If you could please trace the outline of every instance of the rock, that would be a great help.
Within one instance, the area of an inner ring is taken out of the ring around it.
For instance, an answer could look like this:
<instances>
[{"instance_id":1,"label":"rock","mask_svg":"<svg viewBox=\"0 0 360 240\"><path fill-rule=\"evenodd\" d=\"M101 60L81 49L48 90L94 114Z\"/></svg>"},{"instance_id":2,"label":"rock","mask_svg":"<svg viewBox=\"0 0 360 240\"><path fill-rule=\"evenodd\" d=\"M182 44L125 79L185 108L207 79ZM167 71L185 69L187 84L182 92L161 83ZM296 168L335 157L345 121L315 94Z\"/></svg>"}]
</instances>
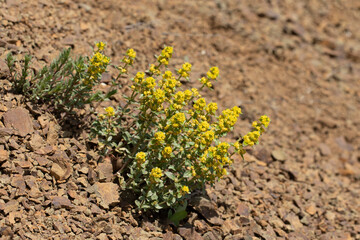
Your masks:
<instances>
[{"instance_id":1,"label":"rock","mask_svg":"<svg viewBox=\"0 0 360 240\"><path fill-rule=\"evenodd\" d=\"M8 160L9 158L9 154L7 150L0 150L0 164Z\"/></svg>"},{"instance_id":2,"label":"rock","mask_svg":"<svg viewBox=\"0 0 360 240\"><path fill-rule=\"evenodd\" d=\"M194 228L190 228L180 227L178 230L179 234L186 240L203 240L202 236L198 233L196 232Z\"/></svg>"},{"instance_id":3,"label":"rock","mask_svg":"<svg viewBox=\"0 0 360 240\"><path fill-rule=\"evenodd\" d=\"M299 230L304 227L303 226L298 217L298 216L293 213L291 213L287 215L285 219L287 221L291 224L295 231L299 231Z\"/></svg>"},{"instance_id":4,"label":"rock","mask_svg":"<svg viewBox=\"0 0 360 240\"><path fill-rule=\"evenodd\" d=\"M102 208L108 209L110 205L111 206L119 203L119 187L117 184L111 183L101 183L97 182L92 186L96 195L98 196L99 203Z\"/></svg>"},{"instance_id":5,"label":"rock","mask_svg":"<svg viewBox=\"0 0 360 240\"><path fill-rule=\"evenodd\" d=\"M28 134L32 133L34 130L32 121L29 112L25 109L20 107L10 110L3 115L4 123L7 129L8 128L13 128L17 130L18 130L20 136L24 137Z\"/></svg>"},{"instance_id":6,"label":"rock","mask_svg":"<svg viewBox=\"0 0 360 240\"><path fill-rule=\"evenodd\" d=\"M333 212L329 211L326 211L325 216L327 220L331 221L335 220L336 216Z\"/></svg>"},{"instance_id":7,"label":"rock","mask_svg":"<svg viewBox=\"0 0 360 240\"><path fill-rule=\"evenodd\" d=\"M203 197L197 197L191 200L191 205L208 221L212 224L217 225L222 225L223 221L219 216L216 210L217 210L216 205L211 202L207 199Z\"/></svg>"},{"instance_id":8,"label":"rock","mask_svg":"<svg viewBox=\"0 0 360 240\"><path fill-rule=\"evenodd\" d=\"M44 141L42 137L38 134L35 134L31 136L31 140L29 142L29 146L30 150L34 151L43 147L44 145Z\"/></svg>"},{"instance_id":9,"label":"rock","mask_svg":"<svg viewBox=\"0 0 360 240\"><path fill-rule=\"evenodd\" d=\"M311 215L314 215L317 211L315 204L313 204L309 205L308 207L306 207L305 211Z\"/></svg>"},{"instance_id":10,"label":"rock","mask_svg":"<svg viewBox=\"0 0 360 240\"><path fill-rule=\"evenodd\" d=\"M324 143L320 143L319 145L319 149L322 156L327 156L331 154L331 150L328 145Z\"/></svg>"},{"instance_id":11,"label":"rock","mask_svg":"<svg viewBox=\"0 0 360 240\"><path fill-rule=\"evenodd\" d=\"M63 180L66 174L65 170L61 167L60 166L59 164L54 163L52 166L51 170L50 171L51 176L55 177L56 180Z\"/></svg>"},{"instance_id":12,"label":"rock","mask_svg":"<svg viewBox=\"0 0 360 240\"><path fill-rule=\"evenodd\" d=\"M287 157L285 153L281 150L273 150L271 154L274 159L275 160L283 162L285 161Z\"/></svg>"},{"instance_id":13,"label":"rock","mask_svg":"<svg viewBox=\"0 0 360 240\"><path fill-rule=\"evenodd\" d=\"M10 200L10 201L6 203L3 210L5 214L7 214L14 211L17 211L19 207L19 205L18 201L14 200Z\"/></svg>"},{"instance_id":14,"label":"rock","mask_svg":"<svg viewBox=\"0 0 360 240\"><path fill-rule=\"evenodd\" d=\"M10 73L7 65L5 61L6 60L0 59L0 78L2 78L8 76ZM1 45L5 42L0 39L0 47L2 47ZM5 44L6 46L6 41Z\"/></svg>"},{"instance_id":15,"label":"rock","mask_svg":"<svg viewBox=\"0 0 360 240\"><path fill-rule=\"evenodd\" d=\"M113 175L113 167L110 158L106 158L105 157L104 162L99 163L98 168L97 166L98 176L100 181L110 181L112 179Z\"/></svg>"},{"instance_id":16,"label":"rock","mask_svg":"<svg viewBox=\"0 0 360 240\"><path fill-rule=\"evenodd\" d=\"M236 212L238 215L247 217L249 216L249 212L250 212L248 207L243 202L242 204L241 202L237 204Z\"/></svg>"},{"instance_id":17,"label":"rock","mask_svg":"<svg viewBox=\"0 0 360 240\"><path fill-rule=\"evenodd\" d=\"M5 137L10 136L14 134L14 130L10 128L0 128L0 137Z\"/></svg>"},{"instance_id":18,"label":"rock","mask_svg":"<svg viewBox=\"0 0 360 240\"><path fill-rule=\"evenodd\" d=\"M62 151L56 151L53 156L49 157L54 163L53 165L54 169L54 173L53 173L55 177L57 176L61 178L57 179L58 180L64 180L70 177L72 173L73 169L71 163L70 165L70 160L66 153ZM61 169L62 171L59 170ZM54 166L55 164L55 168Z\"/></svg>"},{"instance_id":19,"label":"rock","mask_svg":"<svg viewBox=\"0 0 360 240\"><path fill-rule=\"evenodd\" d=\"M235 234L237 234L241 232L241 228L240 227L234 219L228 219L223 222L222 229L224 233L224 235L226 235L230 233L234 235Z\"/></svg>"},{"instance_id":20,"label":"rock","mask_svg":"<svg viewBox=\"0 0 360 240\"><path fill-rule=\"evenodd\" d=\"M24 179L22 175L18 174L19 175L15 175L12 177L11 184L12 186L17 188L23 191L25 191L26 186L25 183Z\"/></svg>"},{"instance_id":21,"label":"rock","mask_svg":"<svg viewBox=\"0 0 360 240\"><path fill-rule=\"evenodd\" d=\"M64 208L68 209L72 209L74 206L68 198L59 196L55 196L54 198L53 196L52 203L55 209Z\"/></svg>"},{"instance_id":22,"label":"rock","mask_svg":"<svg viewBox=\"0 0 360 240\"><path fill-rule=\"evenodd\" d=\"M344 150L351 151L355 148L350 144L348 143L347 142L343 136L340 137L336 138L335 141L339 147L340 148Z\"/></svg>"}]
</instances>

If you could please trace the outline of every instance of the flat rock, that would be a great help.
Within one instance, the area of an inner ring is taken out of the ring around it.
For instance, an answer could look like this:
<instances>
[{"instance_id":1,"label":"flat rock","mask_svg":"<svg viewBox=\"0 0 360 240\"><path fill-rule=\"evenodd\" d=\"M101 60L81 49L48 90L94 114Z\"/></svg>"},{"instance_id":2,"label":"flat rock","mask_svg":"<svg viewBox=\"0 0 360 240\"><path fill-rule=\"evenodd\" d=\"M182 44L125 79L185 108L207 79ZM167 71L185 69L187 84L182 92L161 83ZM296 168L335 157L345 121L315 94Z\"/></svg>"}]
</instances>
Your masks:
<instances>
[{"instance_id":1,"label":"flat rock","mask_svg":"<svg viewBox=\"0 0 360 240\"><path fill-rule=\"evenodd\" d=\"M321 155L326 156L330 155L331 154L331 150L328 145L324 143L320 143L319 146L319 148Z\"/></svg>"},{"instance_id":2,"label":"flat rock","mask_svg":"<svg viewBox=\"0 0 360 240\"><path fill-rule=\"evenodd\" d=\"M196 232L195 228L190 228L180 227L178 230L179 234L186 240L201 240L203 239L201 235L200 234Z\"/></svg>"},{"instance_id":3,"label":"flat rock","mask_svg":"<svg viewBox=\"0 0 360 240\"><path fill-rule=\"evenodd\" d=\"M281 150L276 150L272 151L271 155L275 160L280 161L282 162L286 160L287 157L285 153Z\"/></svg>"},{"instance_id":4,"label":"flat rock","mask_svg":"<svg viewBox=\"0 0 360 240\"><path fill-rule=\"evenodd\" d=\"M9 158L9 154L7 150L0 150L0 164L3 162L7 161Z\"/></svg>"},{"instance_id":5,"label":"flat rock","mask_svg":"<svg viewBox=\"0 0 360 240\"><path fill-rule=\"evenodd\" d=\"M218 215L216 205L214 204L209 200L203 197L198 197L193 199L192 198L191 204L206 220L212 224L217 225L222 225L223 221Z\"/></svg>"},{"instance_id":6,"label":"flat rock","mask_svg":"<svg viewBox=\"0 0 360 240\"><path fill-rule=\"evenodd\" d=\"M55 163L52 166L51 171L50 169L50 174L54 177L55 177L56 180L61 180L65 178L66 172L59 164Z\"/></svg>"},{"instance_id":7,"label":"flat rock","mask_svg":"<svg viewBox=\"0 0 360 240\"><path fill-rule=\"evenodd\" d=\"M7 112L3 115L4 124L6 128L12 128L18 130L19 135L23 137L33 132L34 130L32 120L29 113L26 109L20 107L18 108L12 109Z\"/></svg>"},{"instance_id":8,"label":"flat rock","mask_svg":"<svg viewBox=\"0 0 360 240\"><path fill-rule=\"evenodd\" d=\"M93 185L93 188L95 193L98 197L100 206L106 209L108 209L110 205L111 206L119 203L119 186L116 184L110 182L108 183L100 183L98 182Z\"/></svg>"},{"instance_id":9,"label":"flat rock","mask_svg":"<svg viewBox=\"0 0 360 240\"><path fill-rule=\"evenodd\" d=\"M97 166L98 176L100 181L108 181L112 179L113 175L113 167L110 159L105 157L104 162L99 163L98 168Z\"/></svg>"},{"instance_id":10,"label":"flat rock","mask_svg":"<svg viewBox=\"0 0 360 240\"><path fill-rule=\"evenodd\" d=\"M60 196L55 196L54 198L53 196L52 203L55 209L63 208L70 209L74 207L74 206L68 198Z\"/></svg>"}]
</instances>

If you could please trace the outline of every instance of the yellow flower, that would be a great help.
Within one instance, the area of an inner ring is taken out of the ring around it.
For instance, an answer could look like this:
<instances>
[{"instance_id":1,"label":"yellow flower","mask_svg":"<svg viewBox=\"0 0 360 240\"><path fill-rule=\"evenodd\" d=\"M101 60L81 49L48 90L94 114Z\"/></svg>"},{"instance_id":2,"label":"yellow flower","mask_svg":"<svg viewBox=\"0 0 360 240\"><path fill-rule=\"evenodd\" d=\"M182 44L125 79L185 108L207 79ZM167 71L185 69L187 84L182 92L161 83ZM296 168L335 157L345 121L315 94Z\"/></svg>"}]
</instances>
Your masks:
<instances>
[{"instance_id":1,"label":"yellow flower","mask_svg":"<svg viewBox=\"0 0 360 240\"><path fill-rule=\"evenodd\" d=\"M207 77L210 79L216 79L218 77L219 73L219 69L216 67L212 67L207 73Z\"/></svg>"},{"instance_id":2,"label":"yellow flower","mask_svg":"<svg viewBox=\"0 0 360 240\"><path fill-rule=\"evenodd\" d=\"M161 55L159 55L157 59L159 63L164 64L166 67L169 63L169 61L172 56L173 51L173 47L170 47L168 46L166 47L162 50Z\"/></svg>"},{"instance_id":3,"label":"yellow flower","mask_svg":"<svg viewBox=\"0 0 360 240\"><path fill-rule=\"evenodd\" d=\"M212 115L215 114L215 113L218 108L217 104L212 102L207 105L205 110L207 110L205 111Z\"/></svg>"},{"instance_id":4,"label":"yellow flower","mask_svg":"<svg viewBox=\"0 0 360 240\"><path fill-rule=\"evenodd\" d=\"M203 110L206 105L206 102L204 98L199 98L201 99L196 100L194 104L194 109L199 111Z\"/></svg>"},{"instance_id":5,"label":"yellow flower","mask_svg":"<svg viewBox=\"0 0 360 240\"><path fill-rule=\"evenodd\" d=\"M176 93L174 97L174 101L179 104L183 104L185 100L185 93L181 91L180 91Z\"/></svg>"},{"instance_id":6,"label":"yellow flower","mask_svg":"<svg viewBox=\"0 0 360 240\"><path fill-rule=\"evenodd\" d=\"M133 59L137 58L136 57L136 51L135 51L131 48L127 50L127 56Z\"/></svg>"},{"instance_id":7,"label":"yellow flower","mask_svg":"<svg viewBox=\"0 0 360 240\"><path fill-rule=\"evenodd\" d=\"M198 91L198 89L194 88L191 89L191 90L193 94L194 98L195 97L201 96L200 95Z\"/></svg>"},{"instance_id":8,"label":"yellow flower","mask_svg":"<svg viewBox=\"0 0 360 240\"><path fill-rule=\"evenodd\" d=\"M181 191L183 195L188 194L190 192L188 186L182 186Z\"/></svg>"},{"instance_id":9,"label":"yellow flower","mask_svg":"<svg viewBox=\"0 0 360 240\"><path fill-rule=\"evenodd\" d=\"M115 111L113 107L108 107L104 110L108 113L106 115L109 117L111 117L115 115Z\"/></svg>"},{"instance_id":10,"label":"yellow flower","mask_svg":"<svg viewBox=\"0 0 360 240\"><path fill-rule=\"evenodd\" d=\"M165 138L165 136L164 132L163 132L159 131L161 132L156 132L154 136L157 141L160 142L164 142Z\"/></svg>"},{"instance_id":11,"label":"yellow flower","mask_svg":"<svg viewBox=\"0 0 360 240\"><path fill-rule=\"evenodd\" d=\"M152 169L150 175L150 180L153 182L155 182L163 176L162 170L160 168L156 167Z\"/></svg>"},{"instance_id":12,"label":"yellow flower","mask_svg":"<svg viewBox=\"0 0 360 240\"><path fill-rule=\"evenodd\" d=\"M185 100L187 101L191 99L193 93L189 90L188 89L184 91L185 96Z\"/></svg>"},{"instance_id":13,"label":"yellow flower","mask_svg":"<svg viewBox=\"0 0 360 240\"><path fill-rule=\"evenodd\" d=\"M215 136L215 135L214 131L210 130L211 131L206 131L206 132L202 134L203 140L204 138L203 144L210 145L213 140L214 140Z\"/></svg>"},{"instance_id":14,"label":"yellow flower","mask_svg":"<svg viewBox=\"0 0 360 240\"><path fill-rule=\"evenodd\" d=\"M179 75L181 75L183 77L189 77L189 73L191 70L192 65L189 63L187 62L183 64L181 69L178 70Z\"/></svg>"},{"instance_id":15,"label":"yellow flower","mask_svg":"<svg viewBox=\"0 0 360 240\"><path fill-rule=\"evenodd\" d=\"M198 131L200 132L204 132L207 131L210 125L208 122L204 121L203 122L202 121L198 127Z\"/></svg>"},{"instance_id":16,"label":"yellow flower","mask_svg":"<svg viewBox=\"0 0 360 240\"><path fill-rule=\"evenodd\" d=\"M165 92L163 90L159 89L157 89L154 94L154 96L157 102L159 103L163 103L165 100Z\"/></svg>"},{"instance_id":17,"label":"yellow flower","mask_svg":"<svg viewBox=\"0 0 360 240\"><path fill-rule=\"evenodd\" d=\"M144 163L145 162L146 154L144 152L140 152L136 154L135 158L138 164L140 165Z\"/></svg>"},{"instance_id":18,"label":"yellow flower","mask_svg":"<svg viewBox=\"0 0 360 240\"><path fill-rule=\"evenodd\" d=\"M178 127L184 123L186 119L185 116L185 114L181 112L179 112L175 114L170 120L173 126L173 127L177 128Z\"/></svg>"},{"instance_id":19,"label":"yellow flower","mask_svg":"<svg viewBox=\"0 0 360 240\"><path fill-rule=\"evenodd\" d=\"M201 83L209 88L213 87L212 86L212 84L209 79L210 78L202 77L200 80Z\"/></svg>"},{"instance_id":20,"label":"yellow flower","mask_svg":"<svg viewBox=\"0 0 360 240\"><path fill-rule=\"evenodd\" d=\"M225 155L227 153L230 146L229 143L225 142L221 142L219 145L218 143L217 150L220 154Z\"/></svg>"},{"instance_id":21,"label":"yellow flower","mask_svg":"<svg viewBox=\"0 0 360 240\"><path fill-rule=\"evenodd\" d=\"M170 157L172 152L172 148L169 146L165 147L162 151L162 156L166 158Z\"/></svg>"},{"instance_id":22,"label":"yellow flower","mask_svg":"<svg viewBox=\"0 0 360 240\"><path fill-rule=\"evenodd\" d=\"M146 86L145 87L148 89L151 89L155 87L156 85L156 81L153 77L150 77L146 78L142 80L142 84Z\"/></svg>"},{"instance_id":23,"label":"yellow flower","mask_svg":"<svg viewBox=\"0 0 360 240\"><path fill-rule=\"evenodd\" d=\"M151 64L149 70L152 74L156 75L160 75L161 72L160 71L154 64Z\"/></svg>"},{"instance_id":24,"label":"yellow flower","mask_svg":"<svg viewBox=\"0 0 360 240\"><path fill-rule=\"evenodd\" d=\"M265 115L264 115L260 117L259 120L263 125L267 128L270 122L270 118Z\"/></svg>"},{"instance_id":25,"label":"yellow flower","mask_svg":"<svg viewBox=\"0 0 360 240\"><path fill-rule=\"evenodd\" d=\"M100 52L101 51L104 50L104 49L106 45L106 44L102 42L98 42L97 44L96 42L96 46Z\"/></svg>"}]
</instances>

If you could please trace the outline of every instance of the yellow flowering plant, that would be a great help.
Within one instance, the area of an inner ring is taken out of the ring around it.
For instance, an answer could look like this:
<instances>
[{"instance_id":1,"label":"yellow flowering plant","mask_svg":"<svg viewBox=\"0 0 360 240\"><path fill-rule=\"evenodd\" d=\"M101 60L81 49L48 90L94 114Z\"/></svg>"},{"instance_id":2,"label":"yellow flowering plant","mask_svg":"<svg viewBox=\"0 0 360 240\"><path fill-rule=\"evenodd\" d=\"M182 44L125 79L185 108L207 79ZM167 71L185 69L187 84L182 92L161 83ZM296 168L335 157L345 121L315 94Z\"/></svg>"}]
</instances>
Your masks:
<instances>
[{"instance_id":1,"label":"yellow flowering plant","mask_svg":"<svg viewBox=\"0 0 360 240\"><path fill-rule=\"evenodd\" d=\"M173 47L166 46L156 58L158 62L149 65L149 69L144 72L139 72L132 78L131 93L123 107L117 107L113 114L99 114L93 128L100 143L116 156L123 158L124 163L117 173L122 189L130 189L139 195L135 203L139 209L153 209L157 210L169 208L176 209L182 208L191 194L197 189L202 189L206 183L212 184L227 174L226 168L233 163L232 157L236 152L242 156L246 153L245 148L258 143L258 139L269 125L270 120L267 116L263 116L257 121L253 123L253 130L236 141L231 143L223 141L224 137L232 130L242 110L237 106L219 112L218 105L214 102L208 102L200 94L201 90L206 87L210 88L219 75L219 69L215 67L210 68L206 75L199 80L202 85L199 89L182 89L180 80L189 78L191 74L191 63L184 63L179 69L172 72L167 67L173 53ZM136 58L136 53L131 52L128 57ZM124 61L129 64L133 62L126 60Z\"/></svg>"},{"instance_id":2,"label":"yellow flowering plant","mask_svg":"<svg viewBox=\"0 0 360 240\"><path fill-rule=\"evenodd\" d=\"M109 97L114 91L110 92L106 96L99 92L95 92L94 88L99 82L103 73L105 72L110 62L110 58L104 54L104 49L106 44L102 42L97 42L95 46L93 53L91 57L85 57L81 56L76 59L72 59L70 48L62 51L58 58L53 61L50 65L44 67L35 74L31 72L30 67L31 57L28 55L25 56L21 74L15 72L15 61L13 55L9 53L6 60L10 71L14 90L25 95L29 100L46 103L60 111L70 112L75 108L81 108L86 104L102 100Z\"/></svg>"}]
</instances>

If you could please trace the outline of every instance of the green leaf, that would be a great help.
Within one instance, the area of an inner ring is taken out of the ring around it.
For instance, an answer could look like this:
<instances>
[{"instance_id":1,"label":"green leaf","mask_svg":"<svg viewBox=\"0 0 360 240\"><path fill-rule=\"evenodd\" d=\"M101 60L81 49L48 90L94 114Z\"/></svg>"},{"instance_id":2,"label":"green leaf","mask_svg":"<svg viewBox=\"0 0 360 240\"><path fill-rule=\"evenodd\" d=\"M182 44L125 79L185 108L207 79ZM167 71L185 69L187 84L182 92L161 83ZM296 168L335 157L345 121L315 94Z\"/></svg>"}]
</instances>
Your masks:
<instances>
[{"instance_id":1,"label":"green leaf","mask_svg":"<svg viewBox=\"0 0 360 240\"><path fill-rule=\"evenodd\" d=\"M176 177L175 176L172 172L167 171L165 172L164 172L166 176L172 180L175 180Z\"/></svg>"},{"instance_id":2,"label":"green leaf","mask_svg":"<svg viewBox=\"0 0 360 240\"><path fill-rule=\"evenodd\" d=\"M187 214L186 210L179 210L181 211L177 211L169 217L169 220L174 223L175 226L179 226L179 222L184 219L186 218L188 213Z\"/></svg>"},{"instance_id":3,"label":"green leaf","mask_svg":"<svg viewBox=\"0 0 360 240\"><path fill-rule=\"evenodd\" d=\"M193 174L189 171L186 171L183 177L186 178L190 178L192 175Z\"/></svg>"}]
</instances>

